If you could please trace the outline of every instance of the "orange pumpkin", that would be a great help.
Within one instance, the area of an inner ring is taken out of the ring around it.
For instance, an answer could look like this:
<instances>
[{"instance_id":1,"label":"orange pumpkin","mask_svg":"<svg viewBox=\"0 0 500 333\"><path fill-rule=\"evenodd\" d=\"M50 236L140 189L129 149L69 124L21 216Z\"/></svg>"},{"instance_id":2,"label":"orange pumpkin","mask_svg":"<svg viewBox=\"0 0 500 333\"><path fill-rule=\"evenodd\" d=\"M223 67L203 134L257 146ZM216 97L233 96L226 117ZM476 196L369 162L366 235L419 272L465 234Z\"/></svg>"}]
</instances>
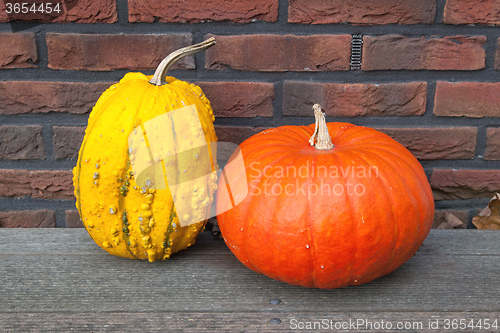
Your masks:
<instances>
[{"instance_id":1,"label":"orange pumpkin","mask_svg":"<svg viewBox=\"0 0 500 333\"><path fill-rule=\"evenodd\" d=\"M244 141L240 146L244 169L228 164L224 170L224 177L220 177L217 207L235 206L226 212L219 211L217 220L226 244L238 259L248 268L277 280L307 287L334 288L365 283L391 272L412 257L427 236L433 222L434 206L432 192L422 166L406 148L385 134L370 128L344 123L325 123L324 116L319 106L315 105L316 124L308 126L285 126L266 130ZM239 204L235 198L246 196Z\"/></svg>"}]
</instances>

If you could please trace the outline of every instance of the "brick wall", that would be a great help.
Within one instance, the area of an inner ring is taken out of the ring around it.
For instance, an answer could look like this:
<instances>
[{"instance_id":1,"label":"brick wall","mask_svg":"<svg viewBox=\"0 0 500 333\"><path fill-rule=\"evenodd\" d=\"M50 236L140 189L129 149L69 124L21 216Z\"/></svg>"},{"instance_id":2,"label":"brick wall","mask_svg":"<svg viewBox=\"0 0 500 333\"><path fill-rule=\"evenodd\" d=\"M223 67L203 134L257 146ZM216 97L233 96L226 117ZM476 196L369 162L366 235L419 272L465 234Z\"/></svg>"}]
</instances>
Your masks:
<instances>
[{"instance_id":1,"label":"brick wall","mask_svg":"<svg viewBox=\"0 0 500 333\"><path fill-rule=\"evenodd\" d=\"M163 0L81 0L68 2L68 11L57 17L44 16L41 21L29 23L36 17L23 15L24 22L11 23L15 17L6 14L4 2L0 2L0 227L80 227L75 209L70 170L74 166L90 110L103 90L131 70L151 74L162 58L175 49L215 36L218 44L206 53L180 60L170 73L178 78L199 84L212 102L216 117L216 130L221 141L239 142L265 128L289 124L300 125L312 123L310 106L314 101L323 104L329 121L344 121L376 128L394 137L418 157L425 168L435 195L437 212L435 226L471 227L471 218L500 187L500 44L500 3L495 0L323 0ZM351 65L352 35L362 38L362 63L359 69Z\"/></svg>"}]
</instances>

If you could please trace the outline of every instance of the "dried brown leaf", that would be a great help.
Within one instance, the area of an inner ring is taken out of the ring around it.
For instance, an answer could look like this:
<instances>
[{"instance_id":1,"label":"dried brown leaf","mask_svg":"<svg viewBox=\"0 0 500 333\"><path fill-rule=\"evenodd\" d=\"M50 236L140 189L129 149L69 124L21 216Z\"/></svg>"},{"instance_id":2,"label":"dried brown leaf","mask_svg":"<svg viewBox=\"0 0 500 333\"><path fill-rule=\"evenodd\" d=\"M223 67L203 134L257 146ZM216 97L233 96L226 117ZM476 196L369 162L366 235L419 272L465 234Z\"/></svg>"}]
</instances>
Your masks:
<instances>
[{"instance_id":1,"label":"dried brown leaf","mask_svg":"<svg viewBox=\"0 0 500 333\"><path fill-rule=\"evenodd\" d=\"M495 195L489 203L487 207L477 215L473 217L472 223L479 229L500 229L500 193L496 193Z\"/></svg>"}]
</instances>

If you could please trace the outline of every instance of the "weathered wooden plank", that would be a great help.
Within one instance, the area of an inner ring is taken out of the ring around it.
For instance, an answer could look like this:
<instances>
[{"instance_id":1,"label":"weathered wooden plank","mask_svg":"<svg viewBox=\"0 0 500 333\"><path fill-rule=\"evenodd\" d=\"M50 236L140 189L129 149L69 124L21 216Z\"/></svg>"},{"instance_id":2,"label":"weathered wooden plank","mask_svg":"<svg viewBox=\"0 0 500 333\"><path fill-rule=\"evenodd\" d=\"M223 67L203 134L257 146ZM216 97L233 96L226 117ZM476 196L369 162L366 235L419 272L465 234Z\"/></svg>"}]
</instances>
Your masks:
<instances>
[{"instance_id":1,"label":"weathered wooden plank","mask_svg":"<svg viewBox=\"0 0 500 333\"><path fill-rule=\"evenodd\" d=\"M460 255L500 255L500 232L496 230L439 230L433 229L419 250L419 254L423 255L424 254L435 255L439 254Z\"/></svg>"},{"instance_id":2,"label":"weathered wooden plank","mask_svg":"<svg viewBox=\"0 0 500 333\"><path fill-rule=\"evenodd\" d=\"M464 240L455 242L452 234L439 232L429 240L446 235L442 243L448 243L446 252L439 252L441 242L434 240L427 245L426 253L420 251L407 263L391 274L365 285L334 290L308 289L289 285L272 280L249 270L239 263L222 242L215 242L209 237L201 237L199 245L180 253L167 262L150 263L119 258L108 255L89 240L82 240L83 234L67 234L52 242L43 243L43 236L27 238L42 240L39 244L30 244L24 248L18 246L20 254L8 247L7 255L0 252L0 270L3 278L0 287L0 312L67 311L188 311L229 312L266 311L273 309L268 300L276 297L282 300L281 311L303 311L307 312L336 311L411 311L500 311L500 279L499 256L494 254L497 248L489 243L498 243L498 234L489 233L483 247L477 240L480 234L470 233L472 242L487 250L485 255L454 254L452 250L455 245L459 254L464 248L472 248L468 241ZM21 241L19 237L11 237L10 241ZM83 251L70 251L76 248Z\"/></svg>"},{"instance_id":3,"label":"weathered wooden plank","mask_svg":"<svg viewBox=\"0 0 500 333\"><path fill-rule=\"evenodd\" d=\"M0 254L17 253L45 253L52 253L57 254L63 252L67 254L98 253L104 253L90 238L84 229L0 229ZM432 230L419 251L423 254L453 254L500 255L500 232L491 230ZM196 245L188 250L210 254L226 252L226 248L222 240L215 240L208 231L200 234ZM30 246L22 246L24 244Z\"/></svg>"},{"instance_id":4,"label":"weathered wooden plank","mask_svg":"<svg viewBox=\"0 0 500 333\"><path fill-rule=\"evenodd\" d=\"M212 313L197 312L193 313L151 312L107 312L103 313L85 312L76 313L66 312L46 313L0 313L0 331L15 332L43 331L58 332L80 331L93 332L113 331L118 332L217 332L270 332L299 330L303 332L333 331L338 332L441 332L445 331L492 332L500 330L492 327L496 323L500 327L500 312L462 312L440 313L418 312L388 312L382 313L360 312L341 313L323 312L311 314L281 312L251 313L236 313L232 312Z\"/></svg>"},{"instance_id":5,"label":"weathered wooden plank","mask_svg":"<svg viewBox=\"0 0 500 333\"><path fill-rule=\"evenodd\" d=\"M69 229L30 229L26 228L12 229L4 229L0 228L0 255L7 254L52 254L59 255L63 253L66 255L75 255L90 254L107 255L107 253L94 243L88 234L85 229L67 228ZM215 240L209 231L201 233L197 240L197 244L186 251L210 254L223 253L229 252L221 239Z\"/></svg>"},{"instance_id":6,"label":"weathered wooden plank","mask_svg":"<svg viewBox=\"0 0 500 333\"><path fill-rule=\"evenodd\" d=\"M0 287L0 312L63 311L174 311L264 311L270 309L269 299L278 298L282 299L281 309L285 311L360 311L394 311L402 309L409 311L500 311L500 277L498 265L500 256L415 256L407 263L389 275L364 285L334 290L307 289L278 282L248 270L229 253L213 257L191 254L186 252L167 262L154 264L100 255L77 256L17 255L1 256L2 283Z\"/></svg>"},{"instance_id":7,"label":"weathered wooden plank","mask_svg":"<svg viewBox=\"0 0 500 333\"><path fill-rule=\"evenodd\" d=\"M0 254L34 254L38 253L49 254L94 254L107 255L90 238L84 229L4 229L0 229ZM491 255L500 255L500 232L492 230L432 230L419 251L420 254L434 255L438 254ZM200 253L211 255L228 251L222 240L215 240L208 231L200 234L196 245L187 250L191 253Z\"/></svg>"},{"instance_id":8,"label":"weathered wooden plank","mask_svg":"<svg viewBox=\"0 0 500 333\"><path fill-rule=\"evenodd\" d=\"M57 254L63 252L67 254L76 254L101 252L83 229L23 229L0 229L0 254L21 253L44 253L48 254L52 253ZM420 251L424 254L428 253L432 255L437 253L446 254L500 254L499 232L490 230L432 230ZM190 250L213 254L226 251L223 241L214 239L209 232L204 232L198 237L197 244Z\"/></svg>"}]
</instances>

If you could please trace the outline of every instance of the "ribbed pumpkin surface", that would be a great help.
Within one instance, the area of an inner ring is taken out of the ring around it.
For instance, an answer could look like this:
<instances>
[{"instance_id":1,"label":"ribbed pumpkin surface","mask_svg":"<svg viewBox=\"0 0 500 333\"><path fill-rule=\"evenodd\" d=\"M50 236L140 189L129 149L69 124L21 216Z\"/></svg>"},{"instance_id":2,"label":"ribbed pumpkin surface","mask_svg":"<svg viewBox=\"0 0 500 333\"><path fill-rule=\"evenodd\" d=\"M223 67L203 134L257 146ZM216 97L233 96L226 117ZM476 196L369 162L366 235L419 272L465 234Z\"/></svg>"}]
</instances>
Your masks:
<instances>
[{"instance_id":1,"label":"ribbed pumpkin surface","mask_svg":"<svg viewBox=\"0 0 500 333\"><path fill-rule=\"evenodd\" d=\"M167 76L167 84L156 86L147 81L152 78L139 73L128 73L119 83L112 86L102 94L91 113L83 142L79 154L77 165L74 169L74 182L77 205L83 224L96 243L111 254L123 257L154 260L159 259L167 259L170 255L193 244L197 235L201 231L208 216L216 187L216 177L210 177L195 184L199 191L193 200L185 200L185 205L192 206L188 209L201 221L181 228L176 211L187 211L178 206L174 207L172 198L180 193L172 193L170 189L156 189L137 186L131 163L134 147L129 147L129 136L133 130L142 131L146 122L171 111L191 105L196 107L203 133L199 133L208 144L217 141L213 125L214 117L210 104L199 87ZM172 176L177 183L194 179L193 174L200 170L216 170L210 161L212 156L201 156L185 153L176 156L176 152L172 151L169 163L173 164L176 170L183 170ZM173 128L162 131L162 135L170 136L177 147L189 149L191 141L183 129ZM149 134L144 131L145 138Z\"/></svg>"},{"instance_id":2,"label":"ribbed pumpkin surface","mask_svg":"<svg viewBox=\"0 0 500 333\"><path fill-rule=\"evenodd\" d=\"M328 150L319 150L309 145L309 139L314 131L314 126L286 126L264 131L244 141L240 146L246 170L231 169L230 163L225 170L232 197L245 193L244 176L248 184L248 196L237 206L216 217L227 246L244 265L255 271L284 282L308 287L333 288L365 283L391 272L412 257L428 234L433 220L434 204L432 193L423 168L409 151L390 137L373 129L345 123L328 123L328 130L335 148ZM225 207L229 199L218 191L217 206ZM219 187L226 186L225 179L221 177Z\"/></svg>"}]
</instances>

